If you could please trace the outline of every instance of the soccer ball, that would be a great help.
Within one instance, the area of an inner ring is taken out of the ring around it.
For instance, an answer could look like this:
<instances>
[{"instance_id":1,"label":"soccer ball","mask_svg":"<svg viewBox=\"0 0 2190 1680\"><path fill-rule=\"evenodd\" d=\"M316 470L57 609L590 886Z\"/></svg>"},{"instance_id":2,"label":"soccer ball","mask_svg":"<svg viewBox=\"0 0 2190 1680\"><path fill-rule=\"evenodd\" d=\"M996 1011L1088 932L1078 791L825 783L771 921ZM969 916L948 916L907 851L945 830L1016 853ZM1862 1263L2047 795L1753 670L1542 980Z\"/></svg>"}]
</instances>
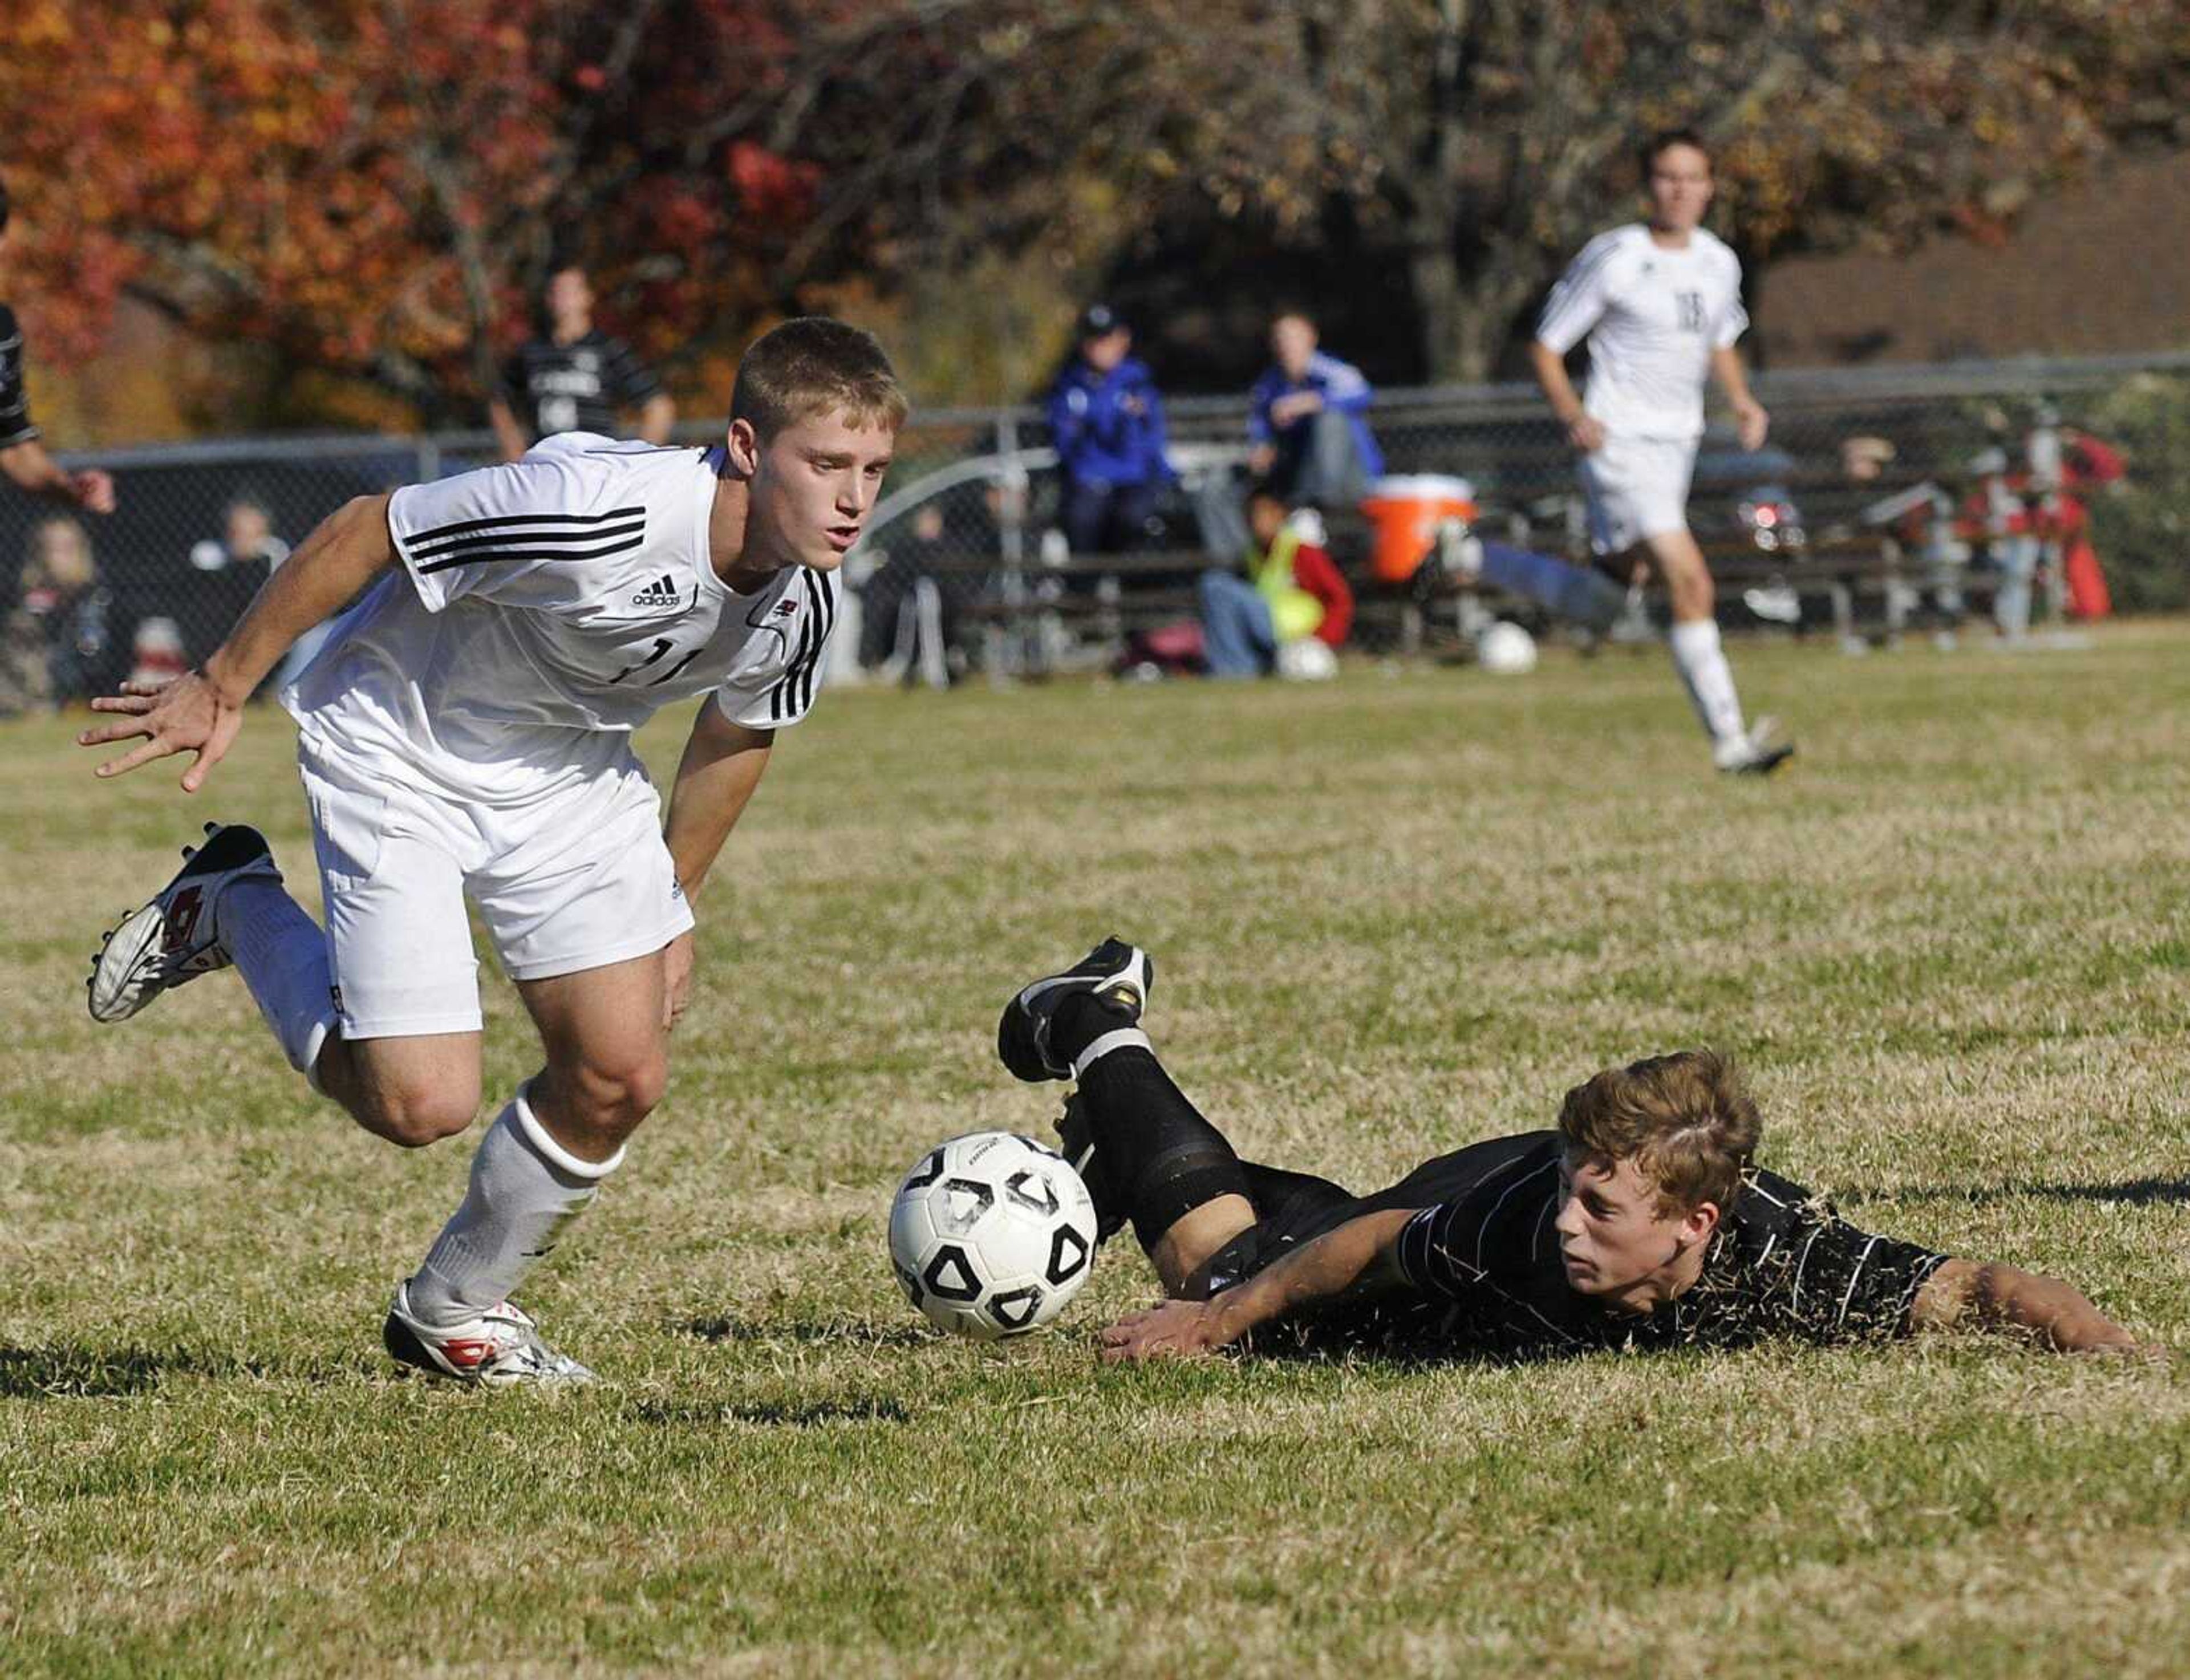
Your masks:
<instances>
[{"instance_id":1,"label":"soccer ball","mask_svg":"<svg viewBox=\"0 0 2190 1680\"><path fill-rule=\"evenodd\" d=\"M1477 661L1484 669L1498 674L1521 674L1534 670L1538 661L1535 640L1524 627L1509 621L1498 621L1487 627L1477 639Z\"/></svg>"},{"instance_id":2,"label":"soccer ball","mask_svg":"<svg viewBox=\"0 0 2190 1680\"><path fill-rule=\"evenodd\" d=\"M1305 636L1282 644L1278 650L1276 667L1279 677L1292 681L1328 680L1338 675L1338 661L1328 644L1314 636Z\"/></svg>"},{"instance_id":3,"label":"soccer ball","mask_svg":"<svg viewBox=\"0 0 2190 1680\"><path fill-rule=\"evenodd\" d=\"M1055 1319L1086 1281L1096 1251L1097 1220L1092 1198L1077 1172L1058 1152L1021 1135L996 1130L956 1138L930 1150L906 1177L892 1206L888 1234L893 1268L911 1303L938 1327L982 1340L1028 1332Z\"/></svg>"}]
</instances>

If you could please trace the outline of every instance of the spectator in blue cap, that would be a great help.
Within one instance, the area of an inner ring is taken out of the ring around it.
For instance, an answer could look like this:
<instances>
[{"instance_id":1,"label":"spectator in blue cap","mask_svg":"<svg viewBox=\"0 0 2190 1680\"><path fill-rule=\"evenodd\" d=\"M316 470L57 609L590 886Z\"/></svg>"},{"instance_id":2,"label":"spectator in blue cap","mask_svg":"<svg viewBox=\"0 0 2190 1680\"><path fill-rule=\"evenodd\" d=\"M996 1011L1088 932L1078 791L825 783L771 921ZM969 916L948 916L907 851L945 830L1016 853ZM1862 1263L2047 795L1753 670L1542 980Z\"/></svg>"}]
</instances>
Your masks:
<instances>
[{"instance_id":1,"label":"spectator in blue cap","mask_svg":"<svg viewBox=\"0 0 2190 1680\"><path fill-rule=\"evenodd\" d=\"M1077 352L1056 381L1049 399L1048 417L1065 484L1061 522L1075 553L1121 552L1132 547L1148 527L1158 497L1176 477L1166 458L1166 427L1161 399L1148 366L1131 355L1132 328L1111 307L1098 304L1081 317Z\"/></svg>"}]
</instances>

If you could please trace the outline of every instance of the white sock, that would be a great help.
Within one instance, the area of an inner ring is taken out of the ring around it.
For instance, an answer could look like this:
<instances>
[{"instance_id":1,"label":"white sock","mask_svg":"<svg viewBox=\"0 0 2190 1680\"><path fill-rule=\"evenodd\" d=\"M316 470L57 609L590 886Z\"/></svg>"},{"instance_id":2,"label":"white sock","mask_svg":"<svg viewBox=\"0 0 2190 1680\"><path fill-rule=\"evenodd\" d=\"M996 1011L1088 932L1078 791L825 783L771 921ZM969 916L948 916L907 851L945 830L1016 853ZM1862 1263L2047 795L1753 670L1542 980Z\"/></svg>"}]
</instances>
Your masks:
<instances>
[{"instance_id":1,"label":"white sock","mask_svg":"<svg viewBox=\"0 0 2190 1680\"><path fill-rule=\"evenodd\" d=\"M220 935L258 1007L292 1064L314 1081L315 1062L337 1020L326 939L321 928L275 880L247 878L232 883L221 895L218 911Z\"/></svg>"},{"instance_id":2,"label":"white sock","mask_svg":"<svg viewBox=\"0 0 2190 1680\"><path fill-rule=\"evenodd\" d=\"M1669 636L1671 656L1700 721L1716 745L1738 738L1745 733L1742 714L1731 671L1723 653L1718 626L1711 620L1673 623Z\"/></svg>"},{"instance_id":3,"label":"white sock","mask_svg":"<svg viewBox=\"0 0 2190 1680\"><path fill-rule=\"evenodd\" d=\"M621 1148L604 1163L583 1162L556 1143L533 1114L522 1088L486 1132L474 1156L466 1197L434 1241L421 1269L408 1282L409 1310L419 1321L441 1328L461 1324L508 1298L533 1266L555 1247L564 1228L594 1200L600 1182L624 1160Z\"/></svg>"}]
</instances>

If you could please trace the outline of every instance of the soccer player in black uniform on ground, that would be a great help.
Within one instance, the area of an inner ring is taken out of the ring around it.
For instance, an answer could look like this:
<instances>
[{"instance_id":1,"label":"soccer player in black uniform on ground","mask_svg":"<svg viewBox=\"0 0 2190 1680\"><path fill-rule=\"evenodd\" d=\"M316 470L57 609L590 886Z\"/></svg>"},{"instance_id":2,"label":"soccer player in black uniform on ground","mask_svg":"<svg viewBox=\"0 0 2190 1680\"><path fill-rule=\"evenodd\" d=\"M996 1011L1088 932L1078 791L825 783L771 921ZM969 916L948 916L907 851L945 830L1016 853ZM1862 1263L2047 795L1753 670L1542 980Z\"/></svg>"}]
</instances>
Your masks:
<instances>
[{"instance_id":1,"label":"soccer player in black uniform on ground","mask_svg":"<svg viewBox=\"0 0 2190 1680\"><path fill-rule=\"evenodd\" d=\"M593 322L593 294L584 270L567 265L549 275L542 301L545 332L522 345L504 367L502 389L490 400L490 418L506 460L515 461L540 438L574 430L618 436L621 411L638 410L639 439L656 445L667 441L675 417L674 405L653 372L623 341L601 332Z\"/></svg>"},{"instance_id":2,"label":"soccer player in black uniform on ground","mask_svg":"<svg viewBox=\"0 0 2190 1680\"><path fill-rule=\"evenodd\" d=\"M39 431L30 417L23 381L24 347L22 333L11 308L0 301L0 474L24 491L100 514L111 513L115 505L114 488L109 474L94 469L70 473L54 460L39 440ZM11 206L4 184L0 184L0 249L3 249Z\"/></svg>"},{"instance_id":3,"label":"soccer player in black uniform on ground","mask_svg":"<svg viewBox=\"0 0 2190 1680\"><path fill-rule=\"evenodd\" d=\"M1113 938L1073 969L1030 984L1007 1006L999 1030L1000 1056L1019 1079L1078 1081L1058 1130L1094 1196L1105 1236L1130 1219L1171 1300L1104 1330L1103 1357L1115 1361L1198 1354L1238 1343L1261 1352L1375 1351L1416 1357L1535 1358L1608 1348L1743 1345L1775 1337L1823 1342L1873 1341L1954 1326L2019 1331L2059 1351L2140 1351L2134 1338L2065 1283L2004 1265L1977 1263L1855 1229L1807 1190L1754 1165L1760 1116L1730 1064L1708 1051L1683 1051L1603 1071L1567 1093L1556 1129L1488 1140L1427 1161L1391 1188L1360 1197L1324 1178L1244 1161L1171 1081L1138 1024L1153 973L1146 954Z\"/></svg>"}]
</instances>

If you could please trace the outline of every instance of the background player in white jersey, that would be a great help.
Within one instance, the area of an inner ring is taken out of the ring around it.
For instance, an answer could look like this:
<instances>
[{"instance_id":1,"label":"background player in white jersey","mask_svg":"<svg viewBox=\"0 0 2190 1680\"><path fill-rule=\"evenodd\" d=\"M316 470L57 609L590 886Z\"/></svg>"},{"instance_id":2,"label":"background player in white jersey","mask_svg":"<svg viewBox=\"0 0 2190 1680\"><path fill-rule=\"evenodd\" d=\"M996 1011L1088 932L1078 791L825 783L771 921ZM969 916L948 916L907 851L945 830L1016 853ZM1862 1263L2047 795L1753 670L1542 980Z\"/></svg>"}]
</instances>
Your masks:
<instances>
[{"instance_id":1,"label":"background player in white jersey","mask_svg":"<svg viewBox=\"0 0 2190 1680\"><path fill-rule=\"evenodd\" d=\"M234 962L292 1064L369 1131L404 1146L423 1146L468 1128L481 1098L481 1021L464 900L475 905L544 1042L545 1066L509 1102L480 1144L465 1200L394 1301L384 1337L395 1357L431 1371L491 1384L587 1378L585 1368L547 1348L508 1295L623 1158L625 1142L664 1092L667 1035L692 985L691 901L761 777L776 729L805 715L837 610L836 570L871 511L906 405L878 343L843 323L804 318L763 336L740 362L725 440L712 449L667 448L572 432L542 441L516 463L354 501L325 522L277 572L206 666L162 688L136 684L94 707L122 717L81 734L82 745L145 737L98 773L113 776L170 753L196 754L181 785L195 793L236 736L245 701L298 634L365 593L281 699L295 717L327 915L325 933L291 898L255 830L218 826L166 889L108 938L89 982L94 1018L125 1019L167 987ZM666 826L630 734L664 705L704 695L673 785Z\"/></svg>"},{"instance_id":2,"label":"background player in white jersey","mask_svg":"<svg viewBox=\"0 0 2190 1680\"><path fill-rule=\"evenodd\" d=\"M1722 771L1767 775L1792 753L1791 746L1773 743L1768 720L1747 729L1715 620L1713 580L1687 522L1686 508L1697 442L1704 429L1703 385L1715 376L1731 402L1745 450L1762 446L1769 417L1750 393L1734 344L1749 324L1739 298L1739 263L1729 248L1700 224L1714 192L1710 153L1699 136L1683 129L1654 136L1642 154L1651 219L1600 234L1584 248L1550 295L1529 352L1537 378L1580 457L1580 476L1589 500L1592 542L1602 559L1647 559L1665 578L1671 601L1671 656L1713 746L1715 764ZM1563 358L1586 337L1591 360L1586 399L1575 393Z\"/></svg>"}]
</instances>

